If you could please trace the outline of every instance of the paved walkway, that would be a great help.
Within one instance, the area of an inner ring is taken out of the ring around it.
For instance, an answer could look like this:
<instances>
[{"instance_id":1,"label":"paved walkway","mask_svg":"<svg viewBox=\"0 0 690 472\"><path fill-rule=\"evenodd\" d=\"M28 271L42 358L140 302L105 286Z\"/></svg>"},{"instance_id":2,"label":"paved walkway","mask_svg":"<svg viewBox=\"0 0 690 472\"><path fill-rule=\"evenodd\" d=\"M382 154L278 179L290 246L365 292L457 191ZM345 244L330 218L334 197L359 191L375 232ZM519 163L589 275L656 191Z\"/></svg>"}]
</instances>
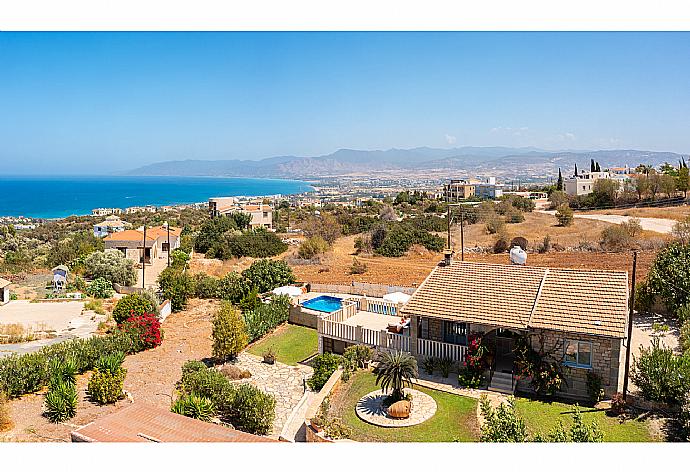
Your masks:
<instances>
[{"instance_id":1,"label":"paved walkway","mask_svg":"<svg viewBox=\"0 0 690 472\"><path fill-rule=\"evenodd\" d=\"M665 234L670 234L677 221L672 219L642 217L638 219L643 230L652 231ZM629 221L633 217L620 215L592 214L583 214L575 212L574 216L575 218L596 220L617 224ZM545 210L540 212L555 215L555 210Z\"/></svg>"},{"instance_id":2,"label":"paved walkway","mask_svg":"<svg viewBox=\"0 0 690 472\"><path fill-rule=\"evenodd\" d=\"M291 366L277 362L273 366L262 362L262 358L243 352L238 357L234 364L239 367L251 371L252 377L248 379L237 381L251 383L263 391L273 395L276 399L276 415L273 430L270 436L275 438L279 436L284 425L304 394L304 381L314 372L311 367L299 365Z\"/></svg>"},{"instance_id":3,"label":"paved walkway","mask_svg":"<svg viewBox=\"0 0 690 472\"><path fill-rule=\"evenodd\" d=\"M412 395L412 406L409 417L404 419L396 419L388 416L383 406L383 402L388 396L380 390L373 391L361 398L357 403L355 407L355 411L358 417L364 421L377 426L388 427L405 427L420 424L433 417L437 409L437 405L434 399L429 395L420 391L407 388L404 392Z\"/></svg>"}]
</instances>

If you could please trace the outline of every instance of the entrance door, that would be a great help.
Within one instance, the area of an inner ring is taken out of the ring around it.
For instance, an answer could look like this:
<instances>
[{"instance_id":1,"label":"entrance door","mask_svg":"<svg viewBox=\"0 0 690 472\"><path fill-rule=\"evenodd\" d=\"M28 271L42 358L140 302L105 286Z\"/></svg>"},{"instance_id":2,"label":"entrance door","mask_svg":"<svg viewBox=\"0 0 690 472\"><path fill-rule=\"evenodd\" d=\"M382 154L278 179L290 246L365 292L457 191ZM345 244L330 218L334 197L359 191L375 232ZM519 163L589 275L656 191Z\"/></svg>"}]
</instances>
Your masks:
<instances>
[{"instance_id":1,"label":"entrance door","mask_svg":"<svg viewBox=\"0 0 690 472\"><path fill-rule=\"evenodd\" d=\"M497 371L512 372L514 360L514 341L512 337L504 336L497 334L496 339L496 365L495 370Z\"/></svg>"}]
</instances>

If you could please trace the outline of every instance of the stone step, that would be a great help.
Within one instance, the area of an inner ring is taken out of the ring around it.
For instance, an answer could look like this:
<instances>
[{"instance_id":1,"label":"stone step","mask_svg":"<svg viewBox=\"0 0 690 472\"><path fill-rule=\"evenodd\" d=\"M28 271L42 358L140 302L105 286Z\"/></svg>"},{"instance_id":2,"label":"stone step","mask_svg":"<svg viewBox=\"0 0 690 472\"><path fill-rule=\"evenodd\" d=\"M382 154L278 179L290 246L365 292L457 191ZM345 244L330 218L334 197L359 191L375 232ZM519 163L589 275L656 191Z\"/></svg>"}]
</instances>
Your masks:
<instances>
[{"instance_id":1,"label":"stone step","mask_svg":"<svg viewBox=\"0 0 690 472\"><path fill-rule=\"evenodd\" d=\"M514 394L514 386L512 380L512 375L508 373L500 372L494 372L490 385L488 386L488 390L508 394Z\"/></svg>"}]
</instances>

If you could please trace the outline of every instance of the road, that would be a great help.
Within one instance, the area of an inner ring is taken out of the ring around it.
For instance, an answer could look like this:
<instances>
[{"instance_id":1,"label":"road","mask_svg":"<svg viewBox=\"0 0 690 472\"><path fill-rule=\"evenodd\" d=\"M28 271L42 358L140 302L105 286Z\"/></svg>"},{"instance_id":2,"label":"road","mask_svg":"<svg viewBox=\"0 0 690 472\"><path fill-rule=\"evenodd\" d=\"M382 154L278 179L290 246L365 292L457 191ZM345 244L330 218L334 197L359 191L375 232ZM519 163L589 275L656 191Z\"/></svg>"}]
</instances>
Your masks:
<instances>
[{"instance_id":1,"label":"road","mask_svg":"<svg viewBox=\"0 0 690 472\"><path fill-rule=\"evenodd\" d=\"M643 217L638 219L643 230L652 231L664 234L668 234L672 233L673 227L677 222L677 220L669 219ZM607 222L614 224L620 224L628 221L634 217L618 215L594 214L581 214L575 213L574 218L597 220ZM555 215L555 210L545 210L540 212Z\"/></svg>"}]
</instances>

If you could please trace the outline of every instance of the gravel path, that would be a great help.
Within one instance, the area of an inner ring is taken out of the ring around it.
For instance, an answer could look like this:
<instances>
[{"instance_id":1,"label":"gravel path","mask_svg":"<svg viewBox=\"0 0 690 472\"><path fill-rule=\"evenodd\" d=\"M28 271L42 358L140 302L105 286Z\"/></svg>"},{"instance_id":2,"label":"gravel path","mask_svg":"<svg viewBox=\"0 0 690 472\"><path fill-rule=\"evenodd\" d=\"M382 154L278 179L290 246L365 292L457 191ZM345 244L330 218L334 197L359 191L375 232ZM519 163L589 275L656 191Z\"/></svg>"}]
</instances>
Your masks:
<instances>
[{"instance_id":1,"label":"gravel path","mask_svg":"<svg viewBox=\"0 0 690 472\"><path fill-rule=\"evenodd\" d=\"M639 220L643 230L652 231L664 234L670 234L677 221L672 219L641 217L643 218L636 218ZM614 224L620 224L628 221L634 217L618 215L594 214L581 214L575 213L574 216L576 218L602 221ZM546 213L551 215L555 215L555 210L543 210L542 213Z\"/></svg>"}]
</instances>

